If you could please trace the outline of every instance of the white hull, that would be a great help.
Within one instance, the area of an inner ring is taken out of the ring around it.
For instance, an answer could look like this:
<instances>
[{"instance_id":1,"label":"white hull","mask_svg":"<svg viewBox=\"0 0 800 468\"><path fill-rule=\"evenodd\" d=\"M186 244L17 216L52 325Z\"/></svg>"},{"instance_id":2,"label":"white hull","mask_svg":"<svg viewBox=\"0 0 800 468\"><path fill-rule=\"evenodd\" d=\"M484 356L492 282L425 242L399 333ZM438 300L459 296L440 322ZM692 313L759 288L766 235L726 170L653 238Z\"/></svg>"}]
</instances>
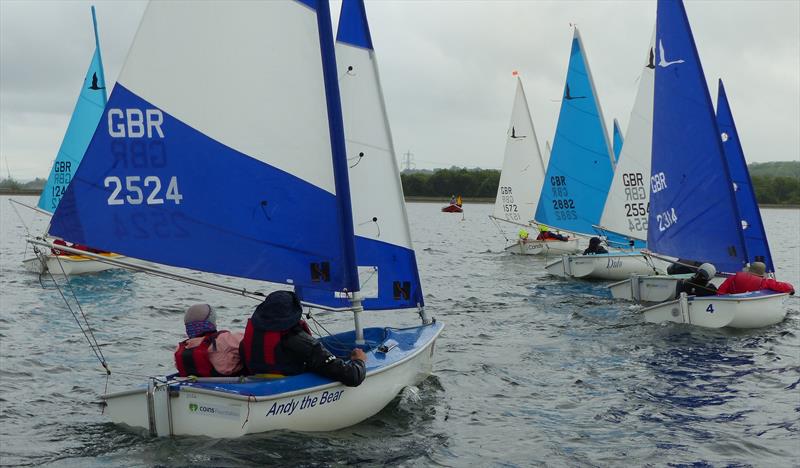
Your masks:
<instances>
[{"instance_id":1,"label":"white hull","mask_svg":"<svg viewBox=\"0 0 800 468\"><path fill-rule=\"evenodd\" d=\"M526 242L519 241L515 244L510 245L505 248L505 251L515 254L524 255L539 255L543 256L569 254L576 253L581 250L578 245L578 238L565 241L552 241L530 240Z\"/></svg>"},{"instance_id":2,"label":"white hull","mask_svg":"<svg viewBox=\"0 0 800 468\"><path fill-rule=\"evenodd\" d=\"M691 278L692 274L672 275L649 275L645 276L634 274L628 279L614 283L608 286L614 299L629 300L637 302L656 303L672 300L677 298L677 284L679 280ZM725 278L721 277L715 277L710 282L718 287L723 282Z\"/></svg>"},{"instance_id":3,"label":"white hull","mask_svg":"<svg viewBox=\"0 0 800 468\"><path fill-rule=\"evenodd\" d=\"M406 387L418 384L430 374L435 341L444 326L433 324L426 342L418 348L410 351L398 346L384 355L388 361L392 352L405 353L405 357L381 368L380 363L382 354L374 349L368 353L368 373L363 383L357 387L347 387L339 383L328 383L266 396L247 396L246 389L239 393L217 390L210 386L200 388L175 381L103 396L108 406L106 410L113 422L150 430L151 434L160 436L179 435L200 435L212 437L238 437L246 434L278 430L287 430L305 432L332 431L354 425L376 414L387 405ZM272 381L259 381L261 386L278 385L287 379L276 379ZM211 382L215 379L199 379Z\"/></svg>"},{"instance_id":4,"label":"white hull","mask_svg":"<svg viewBox=\"0 0 800 468\"><path fill-rule=\"evenodd\" d=\"M39 274L48 271L55 275L61 275L65 273L68 275L75 275L99 272L119 267L83 256L75 255L66 255L58 256L45 254L43 259L36 257L23 260L23 264L27 271ZM99 254L117 260L130 260L125 257L117 254Z\"/></svg>"},{"instance_id":5,"label":"white hull","mask_svg":"<svg viewBox=\"0 0 800 468\"><path fill-rule=\"evenodd\" d=\"M789 294L767 291L718 296L696 297L687 297L684 292L679 299L649 307L642 310L645 321L651 323L660 323L667 322L684 323L707 328L721 328L726 327L744 329L761 328L779 323L784 320L786 313L784 302Z\"/></svg>"},{"instance_id":6,"label":"white hull","mask_svg":"<svg viewBox=\"0 0 800 468\"><path fill-rule=\"evenodd\" d=\"M637 253L612 254L588 255L562 255L562 257L547 264L545 268L549 274L566 278L594 279L603 280L620 280L628 278L633 274L647 275L656 272L659 268L654 268L652 259Z\"/></svg>"}]
</instances>

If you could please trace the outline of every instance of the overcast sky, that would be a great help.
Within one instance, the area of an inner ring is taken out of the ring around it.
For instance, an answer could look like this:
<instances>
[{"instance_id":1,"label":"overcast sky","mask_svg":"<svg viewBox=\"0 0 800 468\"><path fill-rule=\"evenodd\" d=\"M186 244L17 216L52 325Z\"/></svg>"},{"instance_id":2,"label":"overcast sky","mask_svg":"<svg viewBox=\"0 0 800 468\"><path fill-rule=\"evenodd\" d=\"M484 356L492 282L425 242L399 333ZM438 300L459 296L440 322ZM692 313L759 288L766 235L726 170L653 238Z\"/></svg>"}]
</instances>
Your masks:
<instances>
[{"instance_id":1,"label":"overcast sky","mask_svg":"<svg viewBox=\"0 0 800 468\"><path fill-rule=\"evenodd\" d=\"M615 116L625 130L655 19L655 1L382 1L367 2L367 11L398 157L410 149L418 168L459 166L500 168L515 88L512 70L520 70L540 143L553 139L572 36L571 23L579 24L608 130ZM800 160L800 0L766 1L688 1L686 7L714 101L718 76L724 80L748 161ZM87 1L0 1L0 151L3 177L7 166L18 180L47 175L62 138L94 48L90 10ZM144 1L96 1L107 85L115 82L146 5ZM331 5L335 23L340 4Z\"/></svg>"}]
</instances>

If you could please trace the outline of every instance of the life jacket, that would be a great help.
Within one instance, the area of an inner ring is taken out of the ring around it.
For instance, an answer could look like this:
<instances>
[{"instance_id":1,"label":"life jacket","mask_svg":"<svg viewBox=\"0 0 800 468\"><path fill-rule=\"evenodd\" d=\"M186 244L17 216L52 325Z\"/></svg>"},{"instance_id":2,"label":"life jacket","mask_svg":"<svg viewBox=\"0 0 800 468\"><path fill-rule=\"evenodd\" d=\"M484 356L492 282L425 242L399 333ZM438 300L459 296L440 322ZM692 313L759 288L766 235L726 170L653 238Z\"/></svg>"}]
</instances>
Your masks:
<instances>
[{"instance_id":1,"label":"life jacket","mask_svg":"<svg viewBox=\"0 0 800 468\"><path fill-rule=\"evenodd\" d=\"M305 363L301 360L292 358L280 345L281 341L285 336L296 333L297 326L310 335L311 332L306 322L302 320L295 326L286 330L278 331L264 331L256 329L252 323L252 319L248 319L243 339L240 345L240 354L244 366L248 374L296 375L305 372Z\"/></svg>"},{"instance_id":2,"label":"life jacket","mask_svg":"<svg viewBox=\"0 0 800 468\"><path fill-rule=\"evenodd\" d=\"M771 278L765 278L746 272L737 272L734 276L725 280L718 290L718 294L733 294L749 292L765 289L769 289L778 292L790 292L794 290L791 284L777 281Z\"/></svg>"},{"instance_id":3,"label":"life jacket","mask_svg":"<svg viewBox=\"0 0 800 468\"><path fill-rule=\"evenodd\" d=\"M217 331L203 336L203 340L198 346L191 348L187 348L188 339L180 343L178 348L174 354L176 368L180 376L185 377L191 375L202 377L218 377L223 375L218 373L211 363L208 351L210 346L213 345L218 335L227 331Z\"/></svg>"}]
</instances>

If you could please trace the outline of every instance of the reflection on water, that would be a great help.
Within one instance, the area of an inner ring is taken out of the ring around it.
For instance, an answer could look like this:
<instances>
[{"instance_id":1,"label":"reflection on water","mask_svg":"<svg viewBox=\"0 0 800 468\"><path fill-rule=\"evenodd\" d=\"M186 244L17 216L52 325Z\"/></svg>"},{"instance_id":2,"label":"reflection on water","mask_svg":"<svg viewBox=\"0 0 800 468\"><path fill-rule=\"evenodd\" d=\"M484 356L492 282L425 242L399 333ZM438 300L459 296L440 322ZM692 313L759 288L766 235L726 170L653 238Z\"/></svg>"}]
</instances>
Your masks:
<instances>
[{"instance_id":1,"label":"reflection on water","mask_svg":"<svg viewBox=\"0 0 800 468\"><path fill-rule=\"evenodd\" d=\"M659 465L742 465L785 466L798 463L800 359L798 297L788 299L788 319L773 328L751 331L705 331L684 326L643 324L631 304L614 302L602 284L554 279L543 272L544 260L503 254L504 239L488 219L490 205L466 205L464 215L439 213L439 205L411 203L408 207L427 307L446 327L437 347L434 375L417 389L409 389L375 417L346 430L319 434L269 433L225 441L193 437L153 439L108 423L96 402L107 381L54 286L22 270L22 228L0 196L2 218L0 332L0 404L0 464L9 465L44 463L71 466L113 466L364 465L457 466L497 464L514 466ZM137 273L109 271L97 275L71 278L71 285L94 329L112 368L110 391L142 382L141 375L171 372L173 345L183 336L182 311L195 301L215 304L223 328L241 330L255 302ZM798 210L763 210L780 278L800 285L800 252L796 238L800 225ZM416 324L415 312L365 314L366 326ZM339 332L352 326L348 315L319 316L326 328ZM224 283L263 290L265 285L223 277Z\"/></svg>"}]
</instances>

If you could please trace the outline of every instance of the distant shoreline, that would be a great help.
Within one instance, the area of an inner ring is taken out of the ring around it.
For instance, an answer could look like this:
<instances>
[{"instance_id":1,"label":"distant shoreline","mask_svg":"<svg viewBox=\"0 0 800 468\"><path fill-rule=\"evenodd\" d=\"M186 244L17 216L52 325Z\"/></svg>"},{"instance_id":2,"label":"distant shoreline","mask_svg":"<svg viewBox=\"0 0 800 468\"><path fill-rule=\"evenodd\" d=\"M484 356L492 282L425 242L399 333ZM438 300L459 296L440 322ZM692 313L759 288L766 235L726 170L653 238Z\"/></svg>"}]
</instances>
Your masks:
<instances>
[{"instance_id":1,"label":"distant shoreline","mask_svg":"<svg viewBox=\"0 0 800 468\"><path fill-rule=\"evenodd\" d=\"M4 189L0 188L0 195L35 195L37 196L41 194L42 190L40 189Z\"/></svg>"},{"instance_id":2,"label":"distant shoreline","mask_svg":"<svg viewBox=\"0 0 800 468\"><path fill-rule=\"evenodd\" d=\"M423 196L405 196L405 202L434 203L449 204L450 197ZM0 189L0 195L23 195L28 196L30 195L37 196L41 194L41 190L35 189L20 189L14 190ZM464 203L477 204L490 204L495 202L495 198L483 197L462 197ZM759 204L759 208L792 209L800 209L800 205L796 204Z\"/></svg>"}]
</instances>

